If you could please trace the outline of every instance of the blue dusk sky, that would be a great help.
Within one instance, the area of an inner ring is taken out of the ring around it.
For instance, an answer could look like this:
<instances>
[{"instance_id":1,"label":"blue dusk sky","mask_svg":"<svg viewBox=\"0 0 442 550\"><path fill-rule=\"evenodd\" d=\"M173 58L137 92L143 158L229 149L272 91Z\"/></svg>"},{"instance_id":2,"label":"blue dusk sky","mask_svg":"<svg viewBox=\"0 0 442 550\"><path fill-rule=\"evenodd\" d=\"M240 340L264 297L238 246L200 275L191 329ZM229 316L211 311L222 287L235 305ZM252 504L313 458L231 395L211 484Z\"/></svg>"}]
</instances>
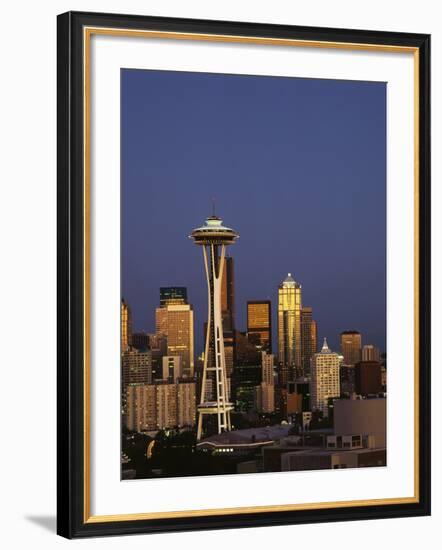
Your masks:
<instances>
[{"instance_id":1,"label":"blue dusk sky","mask_svg":"<svg viewBox=\"0 0 442 550\"><path fill-rule=\"evenodd\" d=\"M277 324L277 288L289 271L302 286L302 305L312 306L320 343L325 335L332 349L339 350L339 333L344 330L360 330L364 343L373 343L385 351L386 335L386 83L123 69L121 75L122 295L131 306L134 329L154 332L160 286L186 286L195 312L195 350L202 352L202 331L207 312L207 291L201 250L187 236L211 214L213 196L216 202L216 213L241 236L229 250L235 261L236 329L246 330L246 300L271 299L274 344Z\"/></svg>"}]
</instances>

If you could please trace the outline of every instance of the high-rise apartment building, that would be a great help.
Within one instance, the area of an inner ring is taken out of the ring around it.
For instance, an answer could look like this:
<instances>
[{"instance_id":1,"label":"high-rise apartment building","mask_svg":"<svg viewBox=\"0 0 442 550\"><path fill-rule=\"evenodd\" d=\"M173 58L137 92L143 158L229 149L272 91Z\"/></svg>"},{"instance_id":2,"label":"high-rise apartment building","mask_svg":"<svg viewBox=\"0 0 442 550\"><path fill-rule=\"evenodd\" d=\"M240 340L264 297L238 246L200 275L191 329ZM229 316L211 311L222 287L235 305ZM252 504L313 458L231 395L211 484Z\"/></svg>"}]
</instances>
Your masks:
<instances>
[{"instance_id":1,"label":"high-rise apartment building","mask_svg":"<svg viewBox=\"0 0 442 550\"><path fill-rule=\"evenodd\" d=\"M357 331L349 330L341 333L341 351L344 358L344 365L354 365L361 360L361 334Z\"/></svg>"},{"instance_id":2,"label":"high-rise apartment building","mask_svg":"<svg viewBox=\"0 0 442 550\"><path fill-rule=\"evenodd\" d=\"M314 354L312 362L311 381L311 405L313 410L319 410L323 412L324 416L328 416L328 403L330 398L339 398L340 394L340 387L339 368L340 364L339 355L331 351L328 346L325 337L323 347L319 353Z\"/></svg>"},{"instance_id":3,"label":"high-rise apartment building","mask_svg":"<svg viewBox=\"0 0 442 550\"><path fill-rule=\"evenodd\" d=\"M121 304L121 312L120 316L121 324L120 334L121 342L121 352L125 351L128 347L132 345L132 320L130 307L124 299L122 299Z\"/></svg>"},{"instance_id":4,"label":"high-rise apartment building","mask_svg":"<svg viewBox=\"0 0 442 550\"><path fill-rule=\"evenodd\" d=\"M313 319L312 307L303 307L301 310L301 351L302 357L301 364L304 377L309 375L310 371L313 354L317 352L317 328L316 323Z\"/></svg>"},{"instance_id":5,"label":"high-rise apartment building","mask_svg":"<svg viewBox=\"0 0 442 550\"><path fill-rule=\"evenodd\" d=\"M132 347L128 347L121 355L121 404L123 412L127 411L127 391L128 387L152 383L153 379L152 354L150 350L146 350L140 351Z\"/></svg>"},{"instance_id":6,"label":"high-rise apartment building","mask_svg":"<svg viewBox=\"0 0 442 550\"><path fill-rule=\"evenodd\" d=\"M152 431L157 429L156 414L156 384L129 385L126 392L125 425L129 430L139 432Z\"/></svg>"},{"instance_id":7,"label":"high-rise apartment building","mask_svg":"<svg viewBox=\"0 0 442 550\"><path fill-rule=\"evenodd\" d=\"M196 423L196 383L185 380L179 380L176 385L177 389L177 425L180 427L193 427Z\"/></svg>"},{"instance_id":8,"label":"high-rise apartment building","mask_svg":"<svg viewBox=\"0 0 442 550\"><path fill-rule=\"evenodd\" d=\"M247 302L247 332L249 340L252 343L261 350L266 352L271 353L272 347L271 304L270 300L256 300Z\"/></svg>"},{"instance_id":9,"label":"high-rise apartment building","mask_svg":"<svg viewBox=\"0 0 442 550\"><path fill-rule=\"evenodd\" d=\"M141 432L156 431L161 429L179 427L194 427L196 420L196 383L188 380L179 380L175 383L169 383L165 381L158 381L152 384L146 384L127 386L127 401L125 419L125 424L129 430Z\"/></svg>"},{"instance_id":10,"label":"high-rise apartment building","mask_svg":"<svg viewBox=\"0 0 442 550\"><path fill-rule=\"evenodd\" d=\"M150 350L140 351L134 348L128 348L122 353L121 357L122 379L123 389L129 385L138 384L148 384L152 383L152 355Z\"/></svg>"},{"instance_id":11,"label":"high-rise apartment building","mask_svg":"<svg viewBox=\"0 0 442 550\"><path fill-rule=\"evenodd\" d=\"M280 384L284 385L295 378L297 369L301 368L302 364L301 337L301 312L302 308L301 291L301 285L295 281L290 273L279 287L278 294L278 358L280 365Z\"/></svg>"},{"instance_id":12,"label":"high-rise apartment building","mask_svg":"<svg viewBox=\"0 0 442 550\"><path fill-rule=\"evenodd\" d=\"M188 304L170 304L156 309L156 326L157 334L165 336L167 340L167 355L181 357L182 371L184 377L193 377L194 373L194 316L192 306Z\"/></svg>"},{"instance_id":13,"label":"high-rise apartment building","mask_svg":"<svg viewBox=\"0 0 442 550\"><path fill-rule=\"evenodd\" d=\"M177 384L171 384L165 381L157 381L155 385L156 389L156 421L158 429L168 428L172 428L177 425Z\"/></svg>"}]
</instances>

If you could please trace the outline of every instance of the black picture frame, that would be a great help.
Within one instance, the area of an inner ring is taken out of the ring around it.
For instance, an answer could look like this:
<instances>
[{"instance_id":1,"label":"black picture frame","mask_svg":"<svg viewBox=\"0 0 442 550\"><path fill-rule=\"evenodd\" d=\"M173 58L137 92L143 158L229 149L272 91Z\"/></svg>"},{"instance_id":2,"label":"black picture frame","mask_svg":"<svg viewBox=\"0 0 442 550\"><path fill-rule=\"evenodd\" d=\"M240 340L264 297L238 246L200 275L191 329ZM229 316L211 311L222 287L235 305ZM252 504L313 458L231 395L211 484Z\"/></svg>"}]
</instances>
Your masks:
<instances>
[{"instance_id":1,"label":"black picture frame","mask_svg":"<svg viewBox=\"0 0 442 550\"><path fill-rule=\"evenodd\" d=\"M58 367L57 442L58 464L57 506L58 534L67 538L179 531L340 521L430 515L430 35L232 22L93 13L69 12L58 16L57 102L58 160L57 174L58 184L58 286L57 291L58 311ZM84 72L83 30L86 26L191 33L261 37L358 44L401 46L415 48L419 59L419 124L418 131L419 153L419 221L418 230L419 252L419 307L418 311L419 349L419 464L418 475L419 499L414 503L340 507L311 510L279 511L157 519L119 520L89 522L85 514L85 470L84 407L86 398L84 380L84 230Z\"/></svg>"}]
</instances>

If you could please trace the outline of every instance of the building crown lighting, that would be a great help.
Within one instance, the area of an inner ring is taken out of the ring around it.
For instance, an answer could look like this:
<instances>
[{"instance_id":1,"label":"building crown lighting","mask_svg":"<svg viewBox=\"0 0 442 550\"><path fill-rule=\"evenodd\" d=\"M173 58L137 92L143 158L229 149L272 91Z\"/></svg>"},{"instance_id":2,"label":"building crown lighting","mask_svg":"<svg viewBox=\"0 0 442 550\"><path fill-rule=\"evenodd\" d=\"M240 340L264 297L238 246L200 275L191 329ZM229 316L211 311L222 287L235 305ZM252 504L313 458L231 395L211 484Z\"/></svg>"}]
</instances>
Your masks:
<instances>
[{"instance_id":1,"label":"building crown lighting","mask_svg":"<svg viewBox=\"0 0 442 550\"><path fill-rule=\"evenodd\" d=\"M301 285L294 280L291 273L288 273L287 277L283 281L281 286L284 288L301 288Z\"/></svg>"},{"instance_id":2,"label":"building crown lighting","mask_svg":"<svg viewBox=\"0 0 442 550\"><path fill-rule=\"evenodd\" d=\"M328 346L327 340L328 339L324 338L322 349L321 348L321 353L332 353L332 352Z\"/></svg>"}]
</instances>

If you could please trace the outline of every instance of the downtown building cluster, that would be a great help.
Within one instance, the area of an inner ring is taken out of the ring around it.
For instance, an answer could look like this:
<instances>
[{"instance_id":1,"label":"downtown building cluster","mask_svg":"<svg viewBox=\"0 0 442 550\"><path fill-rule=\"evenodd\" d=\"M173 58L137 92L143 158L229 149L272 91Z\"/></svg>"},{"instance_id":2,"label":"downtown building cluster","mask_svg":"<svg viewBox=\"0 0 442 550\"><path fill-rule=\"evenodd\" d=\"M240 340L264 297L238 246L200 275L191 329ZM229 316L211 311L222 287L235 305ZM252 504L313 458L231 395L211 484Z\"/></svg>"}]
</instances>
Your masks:
<instances>
[{"instance_id":1,"label":"downtown building cluster","mask_svg":"<svg viewBox=\"0 0 442 550\"><path fill-rule=\"evenodd\" d=\"M132 330L131 309L124 299L121 303L121 357L122 407L124 425L131 431L148 433L167 428L192 428L196 421L196 384L194 376L194 323L192 307L187 303L186 288L167 287L160 289L160 303L155 313L156 321L156 332L151 334L140 332L135 334Z\"/></svg>"},{"instance_id":2,"label":"downtown building cluster","mask_svg":"<svg viewBox=\"0 0 442 550\"><path fill-rule=\"evenodd\" d=\"M312 308L302 305L302 286L289 274L279 286L276 312L277 320L277 351L272 346L272 302L267 299L248 301L245 305L247 312L247 326L245 331L238 330L236 325L235 300L234 258L226 256L221 283L221 310L228 400L232 402L236 414L245 416L258 426L266 422L277 423L298 421L306 430L314 417L333 418L334 401L357 396L365 397L377 396L386 391L386 371L378 349L373 344L363 345L361 333L354 331L345 331L340 334L341 353L331 351L326 342L318 349L317 327ZM195 358L194 312L185 287L161 287L159 294L159 304L155 311L155 333L133 332L130 307L123 299L121 306L121 337L122 409L124 426L131 431L151 434L163 429L195 429L198 419L198 403L213 400L214 390L211 380L206 380L204 386L205 395L201 396L204 355ZM203 321L206 340L207 323ZM232 430L239 429L233 421Z\"/></svg>"}]
</instances>

